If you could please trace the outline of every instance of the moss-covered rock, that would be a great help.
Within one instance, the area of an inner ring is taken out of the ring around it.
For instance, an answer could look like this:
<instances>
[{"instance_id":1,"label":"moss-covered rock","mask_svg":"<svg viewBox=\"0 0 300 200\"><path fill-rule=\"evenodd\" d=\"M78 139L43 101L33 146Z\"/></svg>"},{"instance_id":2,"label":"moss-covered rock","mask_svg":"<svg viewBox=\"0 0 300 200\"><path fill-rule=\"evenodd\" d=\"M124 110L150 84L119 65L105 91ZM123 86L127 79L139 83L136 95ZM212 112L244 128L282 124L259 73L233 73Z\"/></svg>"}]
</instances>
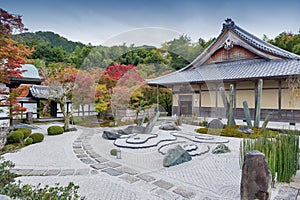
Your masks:
<instances>
[{"instance_id":1,"label":"moss-covered rock","mask_svg":"<svg viewBox=\"0 0 300 200\"><path fill-rule=\"evenodd\" d=\"M111 149L110 153L112 156L116 156L117 154L117 149Z\"/></svg>"},{"instance_id":2,"label":"moss-covered rock","mask_svg":"<svg viewBox=\"0 0 300 200\"><path fill-rule=\"evenodd\" d=\"M51 126L49 127L48 127L47 131L48 135L58 135L63 133L64 132L64 128L60 126Z\"/></svg>"},{"instance_id":3,"label":"moss-covered rock","mask_svg":"<svg viewBox=\"0 0 300 200\"><path fill-rule=\"evenodd\" d=\"M29 138L32 138L33 141L31 142L34 143L42 142L44 138L44 135L41 133L34 133L30 135Z\"/></svg>"}]
</instances>

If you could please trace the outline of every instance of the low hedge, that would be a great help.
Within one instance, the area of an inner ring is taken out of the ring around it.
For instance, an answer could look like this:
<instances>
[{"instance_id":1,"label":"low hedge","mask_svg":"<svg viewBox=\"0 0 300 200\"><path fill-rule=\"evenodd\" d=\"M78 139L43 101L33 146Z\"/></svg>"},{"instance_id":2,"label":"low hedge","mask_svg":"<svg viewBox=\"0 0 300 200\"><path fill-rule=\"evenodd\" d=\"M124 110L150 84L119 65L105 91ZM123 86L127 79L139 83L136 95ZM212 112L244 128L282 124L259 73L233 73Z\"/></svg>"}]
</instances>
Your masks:
<instances>
[{"instance_id":1,"label":"low hedge","mask_svg":"<svg viewBox=\"0 0 300 200\"><path fill-rule=\"evenodd\" d=\"M245 133L238 131L238 126L225 126L227 127L221 130L220 129L204 128L200 128L195 130L196 132L204 134L208 134L224 136L228 137L247 138L257 138L263 136L264 134L263 130L260 128L253 127L252 130L255 132L251 133ZM278 133L274 131L270 130L267 130L267 137L273 137L277 135Z\"/></svg>"},{"instance_id":2,"label":"low hedge","mask_svg":"<svg viewBox=\"0 0 300 200\"><path fill-rule=\"evenodd\" d=\"M24 138L24 135L22 131L16 131L18 130L10 132L7 138L7 142L8 144L17 143L21 142Z\"/></svg>"},{"instance_id":3,"label":"low hedge","mask_svg":"<svg viewBox=\"0 0 300 200\"><path fill-rule=\"evenodd\" d=\"M48 135L58 135L63 133L64 132L64 128L60 126L51 126L49 127L48 127L47 131Z\"/></svg>"},{"instance_id":4,"label":"low hedge","mask_svg":"<svg viewBox=\"0 0 300 200\"><path fill-rule=\"evenodd\" d=\"M17 148L12 144L8 144L6 145L3 147L2 147L1 151L3 152L15 150Z\"/></svg>"},{"instance_id":5,"label":"low hedge","mask_svg":"<svg viewBox=\"0 0 300 200\"><path fill-rule=\"evenodd\" d=\"M34 143L42 142L44 138L44 135L41 133L34 133L30 135L29 138L30 138L34 141L31 142Z\"/></svg>"},{"instance_id":6,"label":"low hedge","mask_svg":"<svg viewBox=\"0 0 300 200\"><path fill-rule=\"evenodd\" d=\"M32 132L33 131L29 128L18 128L17 131L21 131L24 135L24 139L28 137Z\"/></svg>"}]
</instances>

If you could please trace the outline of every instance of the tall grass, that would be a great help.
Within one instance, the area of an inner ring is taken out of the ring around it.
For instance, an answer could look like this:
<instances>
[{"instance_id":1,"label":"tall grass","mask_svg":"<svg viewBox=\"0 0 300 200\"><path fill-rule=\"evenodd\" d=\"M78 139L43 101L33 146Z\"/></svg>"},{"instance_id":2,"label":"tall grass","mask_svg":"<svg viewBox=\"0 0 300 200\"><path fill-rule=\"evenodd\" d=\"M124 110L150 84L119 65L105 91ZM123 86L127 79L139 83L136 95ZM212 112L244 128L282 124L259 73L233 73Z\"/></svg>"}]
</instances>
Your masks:
<instances>
[{"instance_id":1,"label":"tall grass","mask_svg":"<svg viewBox=\"0 0 300 200\"><path fill-rule=\"evenodd\" d=\"M282 133L274 137L268 138L266 134L262 137L255 139L246 139L245 137L241 143L240 152L240 160L242 164L245 152L252 150L257 150L265 154L265 157L273 178L277 171L277 180L280 182L290 182L291 178L295 175L298 168L299 152L299 147L298 149L299 141L299 135L297 131L293 131L289 130Z\"/></svg>"}]
</instances>

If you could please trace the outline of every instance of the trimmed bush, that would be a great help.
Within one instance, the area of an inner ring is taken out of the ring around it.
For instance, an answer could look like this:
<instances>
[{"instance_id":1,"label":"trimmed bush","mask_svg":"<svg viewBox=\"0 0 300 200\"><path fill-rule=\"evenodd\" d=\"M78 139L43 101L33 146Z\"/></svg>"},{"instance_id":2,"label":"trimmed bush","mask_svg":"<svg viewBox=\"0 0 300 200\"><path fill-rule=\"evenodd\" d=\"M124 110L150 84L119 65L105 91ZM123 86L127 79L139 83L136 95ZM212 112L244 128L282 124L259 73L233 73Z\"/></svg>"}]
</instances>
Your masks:
<instances>
[{"instance_id":1,"label":"trimmed bush","mask_svg":"<svg viewBox=\"0 0 300 200\"><path fill-rule=\"evenodd\" d=\"M44 135L41 133L34 133L30 135L29 138L30 138L34 141L31 142L34 143L42 142L44 138Z\"/></svg>"},{"instance_id":2,"label":"trimmed bush","mask_svg":"<svg viewBox=\"0 0 300 200\"><path fill-rule=\"evenodd\" d=\"M10 144L14 143L18 143L22 141L24 137L24 135L22 131L13 131L11 132L10 132L7 138L7 143Z\"/></svg>"},{"instance_id":3,"label":"trimmed bush","mask_svg":"<svg viewBox=\"0 0 300 200\"><path fill-rule=\"evenodd\" d=\"M7 144L9 145L6 145L0 150L4 152L16 149L16 147L12 144Z\"/></svg>"},{"instance_id":4,"label":"trimmed bush","mask_svg":"<svg viewBox=\"0 0 300 200\"><path fill-rule=\"evenodd\" d=\"M49 127L48 127L47 131L48 135L58 135L63 133L64 131L63 127L59 126L51 126Z\"/></svg>"},{"instance_id":5,"label":"trimmed bush","mask_svg":"<svg viewBox=\"0 0 300 200\"><path fill-rule=\"evenodd\" d=\"M116 156L117 154L117 149L111 149L110 153L112 156Z\"/></svg>"},{"instance_id":6,"label":"trimmed bush","mask_svg":"<svg viewBox=\"0 0 300 200\"><path fill-rule=\"evenodd\" d=\"M32 144L33 143L33 139L31 138L26 138L25 142L24 142L26 146Z\"/></svg>"},{"instance_id":7,"label":"trimmed bush","mask_svg":"<svg viewBox=\"0 0 300 200\"><path fill-rule=\"evenodd\" d=\"M29 128L18 128L17 131L21 131L24 135L24 139L28 137L32 132L33 131Z\"/></svg>"}]
</instances>

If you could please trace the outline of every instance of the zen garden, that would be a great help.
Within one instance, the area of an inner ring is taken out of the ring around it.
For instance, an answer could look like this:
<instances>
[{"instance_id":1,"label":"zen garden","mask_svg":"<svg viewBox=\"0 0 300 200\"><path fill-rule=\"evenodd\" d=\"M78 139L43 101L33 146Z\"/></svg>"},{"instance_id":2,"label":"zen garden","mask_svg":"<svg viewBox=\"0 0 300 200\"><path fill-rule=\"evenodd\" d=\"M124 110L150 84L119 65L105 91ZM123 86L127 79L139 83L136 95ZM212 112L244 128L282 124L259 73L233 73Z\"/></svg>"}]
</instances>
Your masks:
<instances>
[{"instance_id":1,"label":"zen garden","mask_svg":"<svg viewBox=\"0 0 300 200\"><path fill-rule=\"evenodd\" d=\"M0 152L0 199L129 199L198 199L240 199L245 200L300 199L299 142L300 103L299 98L300 78L300 34L282 33L274 39L262 40L242 28L229 18L222 24L220 34L208 41L200 39L195 44L185 35L163 44L161 48L142 46L93 46L72 42L52 32L27 33L20 16L12 14L0 8L1 113ZM285 48L282 43L292 41L298 48Z\"/></svg>"}]
</instances>

